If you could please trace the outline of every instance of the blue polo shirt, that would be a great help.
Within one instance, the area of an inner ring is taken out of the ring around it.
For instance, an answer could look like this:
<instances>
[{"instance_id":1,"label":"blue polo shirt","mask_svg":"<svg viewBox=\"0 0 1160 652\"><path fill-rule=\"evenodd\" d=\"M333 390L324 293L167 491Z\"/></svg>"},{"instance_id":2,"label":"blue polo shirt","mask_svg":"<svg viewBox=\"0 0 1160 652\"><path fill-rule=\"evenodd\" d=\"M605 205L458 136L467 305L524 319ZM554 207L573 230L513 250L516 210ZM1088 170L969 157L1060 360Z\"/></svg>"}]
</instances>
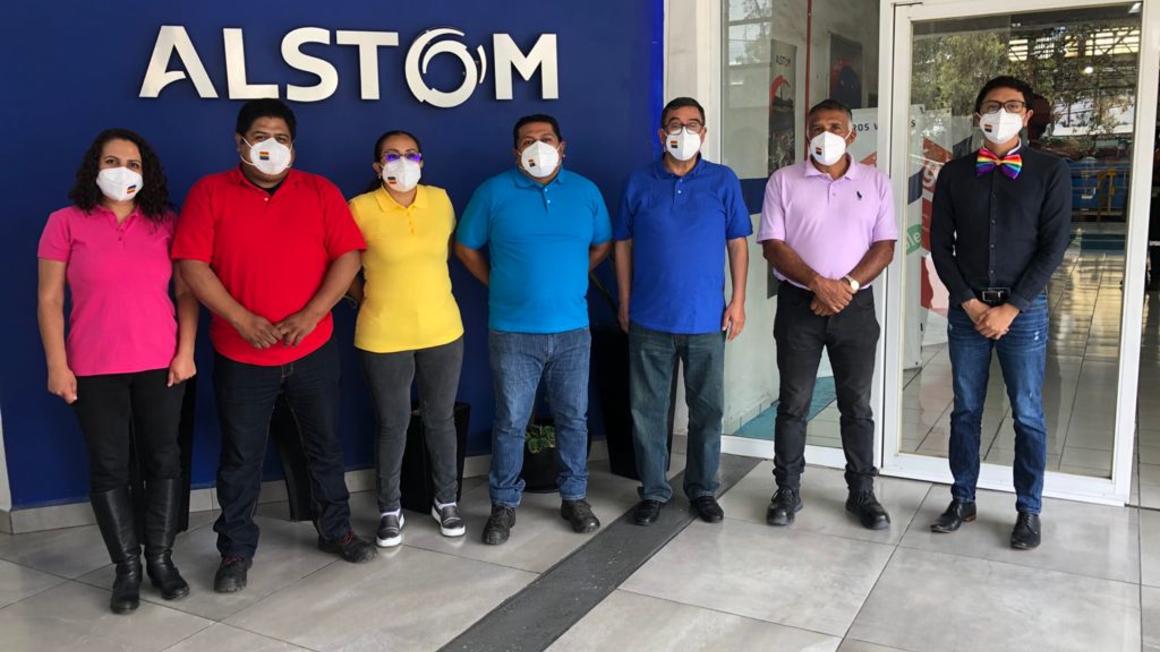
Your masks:
<instances>
[{"instance_id":1,"label":"blue polo shirt","mask_svg":"<svg viewBox=\"0 0 1160 652\"><path fill-rule=\"evenodd\" d=\"M629 319L647 329L680 334L698 334L720 331L725 305L724 297L726 241L752 235L752 226L737 176L729 167L705 161L702 157L691 171L682 177L674 175L665 168L663 159L637 170L629 177L614 225L614 239L633 240L633 269Z\"/></svg>"},{"instance_id":2,"label":"blue polo shirt","mask_svg":"<svg viewBox=\"0 0 1160 652\"><path fill-rule=\"evenodd\" d=\"M490 254L489 327L496 331L527 333L557 333L588 326L587 296L590 247L610 241L610 220L604 200L596 184L563 168L548 185L539 184L514 168L487 180L475 191L460 220L456 236L459 243L476 250L488 245Z\"/></svg>"}]
</instances>

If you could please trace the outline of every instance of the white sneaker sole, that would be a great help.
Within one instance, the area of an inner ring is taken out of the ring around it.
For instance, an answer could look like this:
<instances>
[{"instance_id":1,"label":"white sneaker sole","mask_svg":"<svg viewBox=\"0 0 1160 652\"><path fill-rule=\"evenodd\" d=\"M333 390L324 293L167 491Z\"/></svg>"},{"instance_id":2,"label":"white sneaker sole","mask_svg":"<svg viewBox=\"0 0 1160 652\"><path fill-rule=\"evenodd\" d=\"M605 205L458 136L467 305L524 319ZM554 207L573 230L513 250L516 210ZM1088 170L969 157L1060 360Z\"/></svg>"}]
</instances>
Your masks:
<instances>
[{"instance_id":1,"label":"white sneaker sole","mask_svg":"<svg viewBox=\"0 0 1160 652\"><path fill-rule=\"evenodd\" d=\"M464 536L466 532L465 526L461 526L457 528L447 528L443 527L441 518L436 508L433 506L431 511L431 515L439 526L441 534L446 537L457 537Z\"/></svg>"},{"instance_id":2,"label":"white sneaker sole","mask_svg":"<svg viewBox=\"0 0 1160 652\"><path fill-rule=\"evenodd\" d=\"M389 548L399 546L403 541L403 534L402 529L405 524L405 517L400 513L399 523L400 527L400 531L397 536L385 539L376 537L376 545L381 548Z\"/></svg>"}]
</instances>

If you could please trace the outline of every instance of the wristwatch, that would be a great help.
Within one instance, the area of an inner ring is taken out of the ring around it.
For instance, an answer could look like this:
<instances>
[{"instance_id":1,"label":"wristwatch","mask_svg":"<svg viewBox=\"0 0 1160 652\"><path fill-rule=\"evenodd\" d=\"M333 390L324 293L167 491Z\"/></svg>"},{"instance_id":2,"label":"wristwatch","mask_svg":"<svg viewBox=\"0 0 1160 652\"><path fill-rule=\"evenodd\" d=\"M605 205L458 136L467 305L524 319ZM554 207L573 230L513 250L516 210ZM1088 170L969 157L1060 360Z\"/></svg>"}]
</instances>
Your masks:
<instances>
[{"instance_id":1,"label":"wristwatch","mask_svg":"<svg viewBox=\"0 0 1160 652\"><path fill-rule=\"evenodd\" d=\"M843 280L847 281L851 288L853 292L857 293L861 289L861 284L855 279L851 275L846 275Z\"/></svg>"}]
</instances>

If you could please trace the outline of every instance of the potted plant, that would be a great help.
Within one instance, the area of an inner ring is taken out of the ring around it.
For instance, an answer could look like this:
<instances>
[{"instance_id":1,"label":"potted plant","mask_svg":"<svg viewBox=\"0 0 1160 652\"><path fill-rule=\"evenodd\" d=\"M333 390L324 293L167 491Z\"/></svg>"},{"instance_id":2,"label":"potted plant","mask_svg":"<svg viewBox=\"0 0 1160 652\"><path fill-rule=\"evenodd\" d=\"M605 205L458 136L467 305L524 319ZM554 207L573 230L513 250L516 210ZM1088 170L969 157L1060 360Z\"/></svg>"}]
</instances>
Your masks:
<instances>
[{"instance_id":1,"label":"potted plant","mask_svg":"<svg viewBox=\"0 0 1160 652\"><path fill-rule=\"evenodd\" d=\"M525 483L525 491L535 493L546 493L556 491L558 473L556 443L556 431L552 417L535 417L528 424L525 431L525 449L521 477Z\"/></svg>"}]
</instances>

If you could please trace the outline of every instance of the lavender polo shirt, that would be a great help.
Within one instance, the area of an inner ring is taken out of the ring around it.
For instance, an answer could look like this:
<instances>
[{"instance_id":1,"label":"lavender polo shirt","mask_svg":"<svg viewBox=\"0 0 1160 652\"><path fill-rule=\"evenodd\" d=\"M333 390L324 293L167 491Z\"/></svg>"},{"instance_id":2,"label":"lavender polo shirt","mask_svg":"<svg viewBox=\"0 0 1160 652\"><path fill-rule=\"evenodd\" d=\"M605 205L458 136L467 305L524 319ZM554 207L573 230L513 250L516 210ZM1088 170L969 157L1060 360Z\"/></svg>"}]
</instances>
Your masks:
<instances>
[{"instance_id":1,"label":"lavender polo shirt","mask_svg":"<svg viewBox=\"0 0 1160 652\"><path fill-rule=\"evenodd\" d=\"M757 241L782 240L799 255L809 267L826 278L839 279L849 274L876 241L897 241L899 234L893 211L893 201L889 178L877 169L852 160L846 174L836 180L817 169L810 159L775 171L767 183ZM789 280L775 269L774 274L783 281Z\"/></svg>"}]
</instances>

